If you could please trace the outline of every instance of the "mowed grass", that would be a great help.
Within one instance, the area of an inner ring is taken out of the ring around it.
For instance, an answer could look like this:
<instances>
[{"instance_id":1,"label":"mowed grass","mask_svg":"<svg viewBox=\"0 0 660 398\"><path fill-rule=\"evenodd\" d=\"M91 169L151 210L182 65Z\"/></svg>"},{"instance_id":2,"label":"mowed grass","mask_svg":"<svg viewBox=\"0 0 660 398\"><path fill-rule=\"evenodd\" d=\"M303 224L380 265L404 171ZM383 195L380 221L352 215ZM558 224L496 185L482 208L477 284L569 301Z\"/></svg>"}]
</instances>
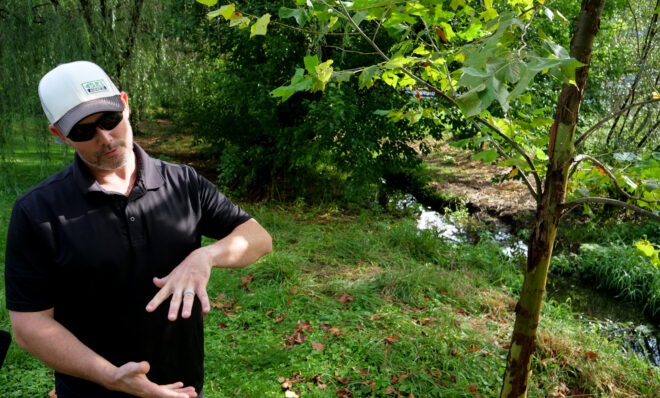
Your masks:
<instances>
[{"instance_id":1,"label":"mowed grass","mask_svg":"<svg viewBox=\"0 0 660 398\"><path fill-rule=\"evenodd\" d=\"M304 397L478 397L498 396L514 317L513 309L521 286L520 259L508 260L496 244L459 245L442 241L428 231L418 231L413 220L368 210L351 212L330 206L316 207L274 203L256 204L240 203L273 235L274 251L253 265L240 270L214 270L207 290L215 306L205 322L206 380L205 397L284 397L287 392ZM545 303L531 378L529 397L564 396L657 396L660 386L660 371L621 350L620 343L600 335L589 325L576 321L567 304ZM54 386L51 370L13 344L0 375L0 397L44 397ZM44 177L40 173L23 171L22 167L44 167L42 160L34 159L34 151L25 150L14 163L14 171L24 176L21 184L0 193L1 242L0 266L4 272L4 244L11 207L18 194ZM7 330L10 326L4 303L4 281L0 285L0 328Z\"/></svg>"}]
</instances>

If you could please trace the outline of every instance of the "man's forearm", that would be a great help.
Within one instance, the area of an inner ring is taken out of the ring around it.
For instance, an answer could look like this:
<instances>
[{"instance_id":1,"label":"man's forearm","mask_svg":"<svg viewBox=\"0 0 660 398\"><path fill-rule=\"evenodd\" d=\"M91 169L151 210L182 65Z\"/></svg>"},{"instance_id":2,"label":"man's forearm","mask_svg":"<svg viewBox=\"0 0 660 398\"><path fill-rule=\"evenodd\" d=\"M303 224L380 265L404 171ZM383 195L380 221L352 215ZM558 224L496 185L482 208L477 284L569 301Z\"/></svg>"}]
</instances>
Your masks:
<instances>
[{"instance_id":1,"label":"man's forearm","mask_svg":"<svg viewBox=\"0 0 660 398\"><path fill-rule=\"evenodd\" d=\"M252 264L261 257L272 251L272 239L266 230L254 219L250 219L237 227L226 237L210 245L204 247L203 250L207 250L211 257L212 267L228 268L243 267Z\"/></svg>"},{"instance_id":2,"label":"man's forearm","mask_svg":"<svg viewBox=\"0 0 660 398\"><path fill-rule=\"evenodd\" d=\"M108 361L83 344L69 331L53 318L53 309L39 312L18 312L10 311L10 316L15 339L18 345L36 357L49 367L61 373L88 380L109 388L116 367Z\"/></svg>"}]
</instances>

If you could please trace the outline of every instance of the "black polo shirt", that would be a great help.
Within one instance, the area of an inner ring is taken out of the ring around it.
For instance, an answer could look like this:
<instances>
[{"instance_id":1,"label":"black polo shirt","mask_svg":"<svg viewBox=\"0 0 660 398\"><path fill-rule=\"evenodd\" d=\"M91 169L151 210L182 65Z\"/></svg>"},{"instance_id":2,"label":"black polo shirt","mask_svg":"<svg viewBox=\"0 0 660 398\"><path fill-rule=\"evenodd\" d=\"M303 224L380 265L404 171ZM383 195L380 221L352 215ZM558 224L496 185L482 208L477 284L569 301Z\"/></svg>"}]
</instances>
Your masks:
<instances>
[{"instance_id":1,"label":"black polo shirt","mask_svg":"<svg viewBox=\"0 0 660 398\"><path fill-rule=\"evenodd\" d=\"M7 240L5 278L7 308L12 311L31 312L54 308L55 319L93 350L117 366L133 361L148 361L151 366L148 378L159 385L179 381L200 391L203 384L203 321L200 303L196 298L191 318L170 322L167 318L169 299L154 312L146 313L145 306L158 291L151 278L166 276L191 252L200 246L202 235L218 239L224 237L251 217L220 193L213 184L187 166L172 164L150 157L136 144L134 150L138 164L138 178L129 196L103 190L77 155L71 165L36 186L16 201L11 218ZM60 398L77 397L126 397L83 380L56 373L57 394Z\"/></svg>"}]
</instances>

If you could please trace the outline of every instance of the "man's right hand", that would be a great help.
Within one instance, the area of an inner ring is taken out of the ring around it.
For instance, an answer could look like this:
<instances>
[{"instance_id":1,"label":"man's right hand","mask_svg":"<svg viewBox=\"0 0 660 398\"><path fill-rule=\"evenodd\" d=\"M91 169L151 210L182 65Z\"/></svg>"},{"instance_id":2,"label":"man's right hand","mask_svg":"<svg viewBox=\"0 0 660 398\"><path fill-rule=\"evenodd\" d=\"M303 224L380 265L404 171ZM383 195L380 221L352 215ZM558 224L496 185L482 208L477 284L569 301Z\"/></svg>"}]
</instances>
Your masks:
<instances>
[{"instance_id":1,"label":"man's right hand","mask_svg":"<svg viewBox=\"0 0 660 398\"><path fill-rule=\"evenodd\" d=\"M159 385L150 381L146 376L150 368L149 362L144 361L142 362L129 362L116 369L115 373L107 388L114 390L123 392L145 398L192 398L197 397L194 387L184 387L182 382L178 382L166 385Z\"/></svg>"}]
</instances>

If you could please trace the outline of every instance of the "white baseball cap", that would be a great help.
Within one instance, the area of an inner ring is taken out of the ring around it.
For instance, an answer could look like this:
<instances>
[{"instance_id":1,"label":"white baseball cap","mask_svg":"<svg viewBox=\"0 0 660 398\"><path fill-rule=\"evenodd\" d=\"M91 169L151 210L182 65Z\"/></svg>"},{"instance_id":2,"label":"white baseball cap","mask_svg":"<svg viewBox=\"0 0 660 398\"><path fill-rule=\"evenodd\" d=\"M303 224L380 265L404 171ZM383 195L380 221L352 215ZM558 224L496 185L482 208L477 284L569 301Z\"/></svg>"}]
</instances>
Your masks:
<instances>
[{"instance_id":1,"label":"white baseball cap","mask_svg":"<svg viewBox=\"0 0 660 398\"><path fill-rule=\"evenodd\" d=\"M92 114L103 112L118 112L124 110L124 106L117 88L105 72L96 64L86 61L77 61L59 65L42 77L38 87L39 95L44 112L49 120L64 136L68 136L72 127L81 120Z\"/></svg>"}]
</instances>

